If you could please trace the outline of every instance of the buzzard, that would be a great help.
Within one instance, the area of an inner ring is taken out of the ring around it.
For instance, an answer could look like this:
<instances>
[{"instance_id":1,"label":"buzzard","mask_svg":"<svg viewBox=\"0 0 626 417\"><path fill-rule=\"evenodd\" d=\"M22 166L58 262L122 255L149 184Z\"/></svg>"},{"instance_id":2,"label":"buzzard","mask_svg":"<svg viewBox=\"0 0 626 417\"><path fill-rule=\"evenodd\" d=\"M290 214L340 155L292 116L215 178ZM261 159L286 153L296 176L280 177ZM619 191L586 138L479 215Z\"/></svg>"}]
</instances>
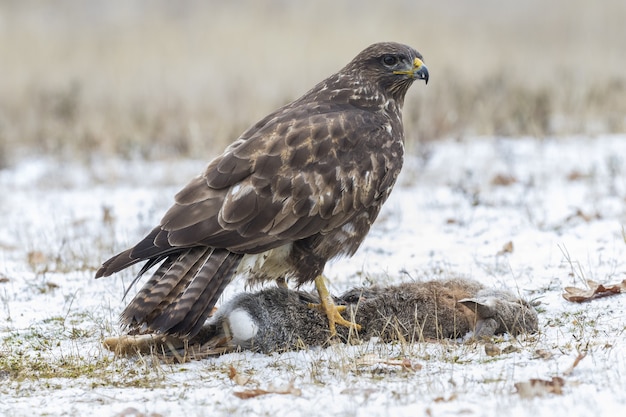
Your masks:
<instances>
[{"instance_id":1,"label":"buzzard","mask_svg":"<svg viewBox=\"0 0 626 417\"><path fill-rule=\"evenodd\" d=\"M392 189L403 163L404 139L401 111L407 90L415 80L428 81L429 74L420 54L409 46L389 42L370 45L342 69L318 84L298 99L276 110L248 129L209 164L205 171L176 194L174 205L166 212L159 225L133 247L107 260L96 273L96 278L107 276L139 262L146 261L133 283L154 266L158 266L153 274L123 311L120 321L133 331L148 331L188 338L198 333L225 287L237 274L245 274L251 283L273 280L283 284L292 278L300 285L314 280L321 300L319 307L327 314L331 335L337 334L335 324L359 327L341 316L342 308L335 305L326 287L323 272L326 261L341 255L352 256L362 242Z\"/></svg>"}]
</instances>

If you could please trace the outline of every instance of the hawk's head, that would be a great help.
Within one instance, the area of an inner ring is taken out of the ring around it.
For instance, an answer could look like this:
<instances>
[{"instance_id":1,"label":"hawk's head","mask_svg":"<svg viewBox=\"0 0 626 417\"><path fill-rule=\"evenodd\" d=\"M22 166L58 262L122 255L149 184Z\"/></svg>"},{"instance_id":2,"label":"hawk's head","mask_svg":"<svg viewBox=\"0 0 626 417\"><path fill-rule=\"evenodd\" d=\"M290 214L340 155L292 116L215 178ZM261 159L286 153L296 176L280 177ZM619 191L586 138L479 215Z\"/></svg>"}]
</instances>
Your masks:
<instances>
[{"instance_id":1,"label":"hawk's head","mask_svg":"<svg viewBox=\"0 0 626 417\"><path fill-rule=\"evenodd\" d=\"M409 87L415 80L423 80L427 83L430 76L421 54L409 46L392 42L372 44L356 56L341 72L355 74L358 78L368 80L375 83L395 99L401 102Z\"/></svg>"}]
</instances>

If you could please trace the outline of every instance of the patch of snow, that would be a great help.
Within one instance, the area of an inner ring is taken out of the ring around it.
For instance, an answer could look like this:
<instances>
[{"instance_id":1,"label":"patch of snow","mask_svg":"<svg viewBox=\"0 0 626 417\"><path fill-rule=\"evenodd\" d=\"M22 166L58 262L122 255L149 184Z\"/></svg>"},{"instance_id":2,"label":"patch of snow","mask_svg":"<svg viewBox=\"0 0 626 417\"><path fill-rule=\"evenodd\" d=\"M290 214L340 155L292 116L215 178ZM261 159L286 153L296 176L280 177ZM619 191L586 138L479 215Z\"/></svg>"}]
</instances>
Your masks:
<instances>
[{"instance_id":1,"label":"patch of snow","mask_svg":"<svg viewBox=\"0 0 626 417\"><path fill-rule=\"evenodd\" d=\"M430 143L426 161L408 160L401 178L362 247L352 258L333 261L325 269L334 293L369 282L385 283L463 275L495 287L512 289L521 295L540 302L540 334L506 340L498 345L513 344L519 350L490 358L480 344L437 343L400 345L371 342L356 346L342 345L269 355L241 352L179 365L164 364L149 358L116 358L100 346L103 337L119 334L116 321L126 302L121 298L138 268L95 281L92 275L103 260L135 243L156 224L172 202L174 194L204 167L197 162L102 161L91 166L60 164L52 160L29 160L0 173L0 277L6 278L0 284L0 356L10 354L18 338L25 354L59 364L77 357L110 368L107 377L93 376L95 371L70 377L12 380L9 374L0 374L0 415L115 415L130 407L147 414L202 416L207 415L335 416L496 415L547 417L557 412L571 417L615 414L626 407L626 309L623 294L574 305L561 297L564 286L583 286L586 279L615 284L626 278L626 136L610 136L593 138L533 139L478 139ZM563 394L523 400L515 391L515 383L537 378L549 380L556 375L565 378ZM245 400L233 394L249 388L291 385L301 390L301 396L271 394ZM386 358L406 358L423 367L413 372L386 364L361 366L358 359L370 355ZM237 386L228 376L230 366L253 379L249 386ZM238 280L223 295L225 301L244 288ZM568 374L579 351L588 355ZM501 250L512 241L513 251Z\"/></svg>"}]
</instances>

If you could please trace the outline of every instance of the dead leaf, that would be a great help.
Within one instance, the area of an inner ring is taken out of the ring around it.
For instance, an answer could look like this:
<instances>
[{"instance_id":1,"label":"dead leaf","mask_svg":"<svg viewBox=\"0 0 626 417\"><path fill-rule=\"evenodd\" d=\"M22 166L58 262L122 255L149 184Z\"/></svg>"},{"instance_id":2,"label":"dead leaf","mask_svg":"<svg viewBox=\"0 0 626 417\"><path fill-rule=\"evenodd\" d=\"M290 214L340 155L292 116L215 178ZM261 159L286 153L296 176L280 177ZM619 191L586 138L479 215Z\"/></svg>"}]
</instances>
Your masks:
<instances>
[{"instance_id":1,"label":"dead leaf","mask_svg":"<svg viewBox=\"0 0 626 417\"><path fill-rule=\"evenodd\" d=\"M517 179L511 175L507 174L497 174L492 178L491 183L492 185L501 186L508 186L517 182Z\"/></svg>"},{"instance_id":2,"label":"dead leaf","mask_svg":"<svg viewBox=\"0 0 626 417\"><path fill-rule=\"evenodd\" d=\"M247 384L251 382L252 378L250 377L241 375L234 367L235 366L230 365L229 370L229 379L233 381L236 384L242 386Z\"/></svg>"},{"instance_id":3,"label":"dead leaf","mask_svg":"<svg viewBox=\"0 0 626 417\"><path fill-rule=\"evenodd\" d=\"M436 403L446 402L450 402L455 400L457 399L457 395L456 393L452 393L448 398L442 397L436 397L433 401Z\"/></svg>"},{"instance_id":4,"label":"dead leaf","mask_svg":"<svg viewBox=\"0 0 626 417\"><path fill-rule=\"evenodd\" d=\"M579 208L577 208L576 211L565 218L565 222L569 222L576 219L581 219L585 222L587 223L593 220L596 220L601 219L601 215L598 213L589 214L584 212Z\"/></svg>"},{"instance_id":5,"label":"dead leaf","mask_svg":"<svg viewBox=\"0 0 626 417\"><path fill-rule=\"evenodd\" d=\"M568 369L563 372L564 375L570 375L578 364L580 363L580 361L586 357L587 353L580 353L580 351L572 364Z\"/></svg>"},{"instance_id":6,"label":"dead leaf","mask_svg":"<svg viewBox=\"0 0 626 417\"><path fill-rule=\"evenodd\" d=\"M512 253L514 249L513 243L512 241L508 241L508 242L504 244L501 250L497 252L498 257L507 253Z\"/></svg>"},{"instance_id":7,"label":"dead leaf","mask_svg":"<svg viewBox=\"0 0 626 417\"><path fill-rule=\"evenodd\" d=\"M564 290L566 292L562 294L565 299L572 302L583 302L592 300L598 298L619 294L626 291L626 280L624 280L620 283L616 284L604 285L591 280L587 280L588 289L582 289L575 287L565 287Z\"/></svg>"},{"instance_id":8,"label":"dead leaf","mask_svg":"<svg viewBox=\"0 0 626 417\"><path fill-rule=\"evenodd\" d=\"M590 174L583 173L577 170L573 170L566 177L568 181L576 181L588 178L590 178Z\"/></svg>"},{"instance_id":9,"label":"dead leaf","mask_svg":"<svg viewBox=\"0 0 626 417\"><path fill-rule=\"evenodd\" d=\"M536 349L535 352L536 357L546 360L552 358L553 354L549 351L544 349Z\"/></svg>"},{"instance_id":10,"label":"dead leaf","mask_svg":"<svg viewBox=\"0 0 626 417\"><path fill-rule=\"evenodd\" d=\"M60 287L59 285L53 282L52 282L49 281L44 284L47 290L52 290L56 289Z\"/></svg>"},{"instance_id":11,"label":"dead leaf","mask_svg":"<svg viewBox=\"0 0 626 417\"><path fill-rule=\"evenodd\" d=\"M0 273L0 283L5 283L10 281L10 279L6 276L4 274Z\"/></svg>"},{"instance_id":12,"label":"dead leaf","mask_svg":"<svg viewBox=\"0 0 626 417\"><path fill-rule=\"evenodd\" d=\"M546 394L551 394L562 395L562 388L565 383L564 379L560 377L554 377L550 380L536 379L531 379L525 382L519 382L514 385L521 398L531 398L545 395Z\"/></svg>"},{"instance_id":13,"label":"dead leaf","mask_svg":"<svg viewBox=\"0 0 626 417\"><path fill-rule=\"evenodd\" d=\"M519 348L513 345L509 345L502 349L502 353L505 354L506 354L518 352L521 350Z\"/></svg>"},{"instance_id":14,"label":"dead leaf","mask_svg":"<svg viewBox=\"0 0 626 417\"><path fill-rule=\"evenodd\" d=\"M494 344L492 343L488 343L484 345L485 352L488 356L493 357L500 355L502 352L500 348Z\"/></svg>"},{"instance_id":15,"label":"dead leaf","mask_svg":"<svg viewBox=\"0 0 626 417\"><path fill-rule=\"evenodd\" d=\"M248 399L263 395L269 394L270 392L266 390L260 389L252 389L248 390L235 392L234 393L235 396L241 399Z\"/></svg>"},{"instance_id":16,"label":"dead leaf","mask_svg":"<svg viewBox=\"0 0 626 417\"><path fill-rule=\"evenodd\" d=\"M386 365L395 366L399 366L407 370L416 371L421 369L423 365L416 363L412 363L409 359L405 358L401 359L389 359L382 362L381 363Z\"/></svg>"},{"instance_id":17,"label":"dead leaf","mask_svg":"<svg viewBox=\"0 0 626 417\"><path fill-rule=\"evenodd\" d=\"M287 387L283 388L275 388L271 387L267 389L261 389L259 388L236 392L232 393L240 399L248 399L263 395L272 394L280 394L284 395L289 394L297 396L300 396L302 393L300 389L294 387L292 382Z\"/></svg>"}]
</instances>

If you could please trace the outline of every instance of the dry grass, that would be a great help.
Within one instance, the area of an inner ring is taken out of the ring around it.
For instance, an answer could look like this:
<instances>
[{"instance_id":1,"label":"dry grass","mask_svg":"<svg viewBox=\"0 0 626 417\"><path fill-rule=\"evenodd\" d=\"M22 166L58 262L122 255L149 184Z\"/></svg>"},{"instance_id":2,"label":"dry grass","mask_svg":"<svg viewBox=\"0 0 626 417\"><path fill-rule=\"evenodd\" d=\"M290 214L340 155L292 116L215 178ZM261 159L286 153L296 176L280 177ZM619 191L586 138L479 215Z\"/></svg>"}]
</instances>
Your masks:
<instances>
[{"instance_id":1,"label":"dry grass","mask_svg":"<svg viewBox=\"0 0 626 417\"><path fill-rule=\"evenodd\" d=\"M622 295L583 304L567 303L561 296L562 287L594 279L600 282L620 282L624 277L624 249L623 168L610 157L625 155L620 137L595 140L495 141L483 139L461 143L446 141L432 144L433 157L409 189L397 188L387 216L382 216L360 253L333 266L335 290L372 281L383 284L421 279L439 279L462 273L511 288L540 302L540 332L535 335L493 338L488 343L421 343L411 340L394 343L366 343L267 355L243 352L182 364L163 363L157 355L116 358L101 346L101 339L118 334L117 316L127 302L120 299L133 274L130 270L104 281L91 279L99 262L142 235L169 203L173 186L166 174L153 175L145 195L142 186L119 187L101 183L101 175L90 175L100 164L88 168L79 163L43 171L42 179L20 174L29 170L8 171L0 186L8 204L0 205L5 220L0 235L0 412L7 416L104 414L122 416L128 407L136 407L145 415L207 415L283 415L285 410L294 415L381 415L450 414L547 416L556 407L575 417L592 414L611 415L608 409L623 404L624 347L626 330ZM525 400L514 387L533 379L566 381L562 395L546 394L544 399ZM185 172L184 163L131 161L119 176L137 180L145 172ZM299 389L303 395L268 395L244 401L237 394L285 387ZM498 167L509 167L518 181L507 185L490 181ZM231 367L249 381L243 386L229 378ZM498 254L506 241L514 242L514 251ZM587 354L572 374L577 357ZM572 207L583 213L571 219ZM597 216L583 217L592 208ZM474 157L459 163L465 154Z\"/></svg>"},{"instance_id":2,"label":"dry grass","mask_svg":"<svg viewBox=\"0 0 626 417\"><path fill-rule=\"evenodd\" d=\"M0 2L0 62L0 166L34 151L70 157L109 154L155 158L170 156L209 155L233 140L243 129L274 108L295 97L338 68L368 44L382 40L396 40L412 44L424 54L432 75L429 87L419 86L409 94L405 116L409 141L476 135L520 135L589 134L622 131L626 129L626 54L626 4L620 0L589 2L578 0L499 2L490 0L429 2L425 1L362 2L354 0L293 3L278 1L201 2L135 1L90 2L67 0L59 2Z\"/></svg>"}]
</instances>

